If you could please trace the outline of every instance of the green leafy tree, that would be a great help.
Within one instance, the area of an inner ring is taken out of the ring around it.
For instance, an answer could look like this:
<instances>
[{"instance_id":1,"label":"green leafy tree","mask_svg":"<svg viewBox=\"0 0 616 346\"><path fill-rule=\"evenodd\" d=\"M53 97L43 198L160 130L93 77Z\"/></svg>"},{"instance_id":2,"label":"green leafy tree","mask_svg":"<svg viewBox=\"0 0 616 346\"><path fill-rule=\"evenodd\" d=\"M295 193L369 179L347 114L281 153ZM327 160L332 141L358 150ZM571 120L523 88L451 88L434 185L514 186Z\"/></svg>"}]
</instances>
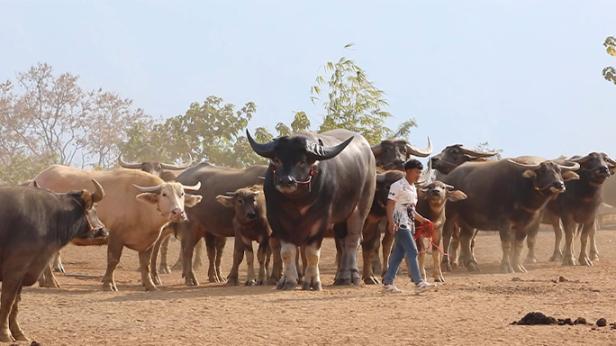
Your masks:
<instances>
[{"instance_id":1,"label":"green leafy tree","mask_svg":"<svg viewBox=\"0 0 616 346\"><path fill-rule=\"evenodd\" d=\"M607 53L612 56L616 56L616 38L612 36L606 38L604 45L606 48ZM604 68L602 72L604 77L607 81L610 81L616 84L616 70L613 66L609 66L605 68Z\"/></svg>"},{"instance_id":2,"label":"green leafy tree","mask_svg":"<svg viewBox=\"0 0 616 346\"><path fill-rule=\"evenodd\" d=\"M295 115L293 120L291 124L291 130L295 133L305 131L309 131L311 124L311 123L306 113L302 111L298 111Z\"/></svg>"}]
</instances>

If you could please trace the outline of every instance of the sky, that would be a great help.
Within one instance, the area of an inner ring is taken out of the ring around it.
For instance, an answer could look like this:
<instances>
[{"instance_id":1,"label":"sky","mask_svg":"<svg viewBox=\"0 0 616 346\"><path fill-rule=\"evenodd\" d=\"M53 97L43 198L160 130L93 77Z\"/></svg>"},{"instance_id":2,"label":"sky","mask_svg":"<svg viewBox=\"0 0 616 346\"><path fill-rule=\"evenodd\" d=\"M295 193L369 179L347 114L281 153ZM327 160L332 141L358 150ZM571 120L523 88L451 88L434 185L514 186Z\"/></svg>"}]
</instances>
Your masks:
<instances>
[{"instance_id":1,"label":"sky","mask_svg":"<svg viewBox=\"0 0 616 346\"><path fill-rule=\"evenodd\" d=\"M78 1L0 1L0 80L14 79L16 74L41 61L52 65L56 73L69 72L80 76L80 85L86 89L101 88L119 93L153 116L161 118L183 114L190 104L214 94L238 106L253 100L258 109L249 127L265 126L271 129L279 121L290 122L295 111L307 111L315 125L322 121L323 109L310 101L310 88L325 63L345 55L361 66L376 86L384 91L393 117L386 122L392 129L412 116L419 125L411 134L411 142L422 147L430 135L436 153L449 144L461 143L471 147L486 141L493 147L504 149L504 156L533 155L552 157L602 151L616 155L616 145L613 134L616 127L616 85L603 80L601 69L616 63L602 45L607 36L616 34L613 15L616 11L616 1L525 1L521 0L451 1ZM351 49L343 49L346 43L354 43Z\"/></svg>"}]
</instances>

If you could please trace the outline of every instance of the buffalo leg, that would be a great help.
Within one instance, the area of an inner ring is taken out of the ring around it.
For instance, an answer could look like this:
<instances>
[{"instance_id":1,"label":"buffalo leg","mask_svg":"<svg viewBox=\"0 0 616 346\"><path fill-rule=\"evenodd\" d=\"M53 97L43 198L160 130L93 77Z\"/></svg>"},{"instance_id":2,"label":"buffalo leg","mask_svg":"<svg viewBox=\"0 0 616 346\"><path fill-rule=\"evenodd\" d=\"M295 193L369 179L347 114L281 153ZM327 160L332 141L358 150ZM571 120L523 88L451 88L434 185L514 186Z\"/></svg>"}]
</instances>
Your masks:
<instances>
[{"instance_id":1,"label":"buffalo leg","mask_svg":"<svg viewBox=\"0 0 616 346\"><path fill-rule=\"evenodd\" d=\"M168 249L171 238L171 234L168 234L170 235L164 237L161 242L159 246L159 250L158 252L160 256L160 262L158 272L164 274L169 274L171 271L171 269L167 262L168 253ZM156 266L156 263L153 263L153 266Z\"/></svg>"},{"instance_id":2,"label":"buffalo leg","mask_svg":"<svg viewBox=\"0 0 616 346\"><path fill-rule=\"evenodd\" d=\"M540 227L540 222L537 222L529 227L527 238L527 243L528 251L525 263L532 264L537 262L535 251L536 238Z\"/></svg>"},{"instance_id":3,"label":"buffalo leg","mask_svg":"<svg viewBox=\"0 0 616 346\"><path fill-rule=\"evenodd\" d=\"M257 259L259 263L259 272L257 281L257 285L263 285L268 275L269 257L270 253L268 245L269 241L270 240L266 239L260 242L258 247L257 254Z\"/></svg>"},{"instance_id":4,"label":"buffalo leg","mask_svg":"<svg viewBox=\"0 0 616 346\"><path fill-rule=\"evenodd\" d=\"M599 228L598 220L595 218L594 224L592 229L590 231L590 260L593 261L597 261L599 258L599 253L597 247L595 236L598 228Z\"/></svg>"},{"instance_id":5,"label":"buffalo leg","mask_svg":"<svg viewBox=\"0 0 616 346\"><path fill-rule=\"evenodd\" d=\"M335 283L337 285L344 285L348 284L359 285L361 278L358 267L357 258L357 254L362 234L362 228L366 219L361 216L358 208L356 208L347 220L346 225L346 235L342 241L342 247L341 266L338 277Z\"/></svg>"},{"instance_id":6,"label":"buffalo leg","mask_svg":"<svg viewBox=\"0 0 616 346\"><path fill-rule=\"evenodd\" d=\"M197 242L195 246L193 260L193 269L199 269L203 264L203 251L206 246L204 239L200 238ZM176 263L172 266L171 270L178 270L182 269L183 263L182 251L180 250Z\"/></svg>"},{"instance_id":7,"label":"buffalo leg","mask_svg":"<svg viewBox=\"0 0 616 346\"><path fill-rule=\"evenodd\" d=\"M513 233L510 225L504 225L499 231L501 242L502 251L501 270L502 273L512 273L514 272L511 260L513 256Z\"/></svg>"},{"instance_id":8,"label":"buffalo leg","mask_svg":"<svg viewBox=\"0 0 616 346\"><path fill-rule=\"evenodd\" d=\"M60 286L55 277L51 268L51 263L50 263L44 268L43 272L39 278L39 285L40 287L49 288L60 288Z\"/></svg>"},{"instance_id":9,"label":"buffalo leg","mask_svg":"<svg viewBox=\"0 0 616 346\"><path fill-rule=\"evenodd\" d=\"M371 285L380 283L374 273L374 256L378 261L378 250L380 243L380 231L378 227L379 223L368 220L364 226L362 243L363 271L363 280L365 284Z\"/></svg>"},{"instance_id":10,"label":"buffalo leg","mask_svg":"<svg viewBox=\"0 0 616 346\"><path fill-rule=\"evenodd\" d=\"M589 223L584 224L581 233L580 240L581 240L579 260L580 265L592 266L593 264L591 260L588 256L586 251L587 249L588 237L593 231L595 227L595 221L594 219ZM592 238L591 240L591 247L592 245Z\"/></svg>"},{"instance_id":11,"label":"buffalo leg","mask_svg":"<svg viewBox=\"0 0 616 346\"><path fill-rule=\"evenodd\" d=\"M573 243L575 232L576 232L577 224L571 217L566 217L562 219L565 236L565 244L563 254L563 259L562 264L568 266L572 266L576 264L576 262L573 253Z\"/></svg>"},{"instance_id":12,"label":"buffalo leg","mask_svg":"<svg viewBox=\"0 0 616 346\"><path fill-rule=\"evenodd\" d=\"M268 284L275 285L282 277L283 265L283 261L281 255L281 244L279 238L271 237L269 241L271 251L273 256L271 276L270 276Z\"/></svg>"},{"instance_id":13,"label":"buffalo leg","mask_svg":"<svg viewBox=\"0 0 616 346\"><path fill-rule=\"evenodd\" d=\"M216 251L215 254L215 272L218 282L224 282L224 279L221 273L221 265L224 249L226 242L226 237L216 237L215 244Z\"/></svg>"},{"instance_id":14,"label":"buffalo leg","mask_svg":"<svg viewBox=\"0 0 616 346\"><path fill-rule=\"evenodd\" d=\"M455 225L453 221L447 218L443 227L442 237L443 239L443 249L445 253L443 257L442 263L444 267L445 271L450 271L453 269L452 267L453 251L454 253L453 244L451 242L454 230ZM457 247L457 243L454 245ZM454 250L457 251L457 248Z\"/></svg>"},{"instance_id":15,"label":"buffalo leg","mask_svg":"<svg viewBox=\"0 0 616 346\"><path fill-rule=\"evenodd\" d=\"M30 341L25 335L21 329L17 320L18 310L18 305L21 300L21 294L22 286L18 290L9 318L9 328L12 335L17 341Z\"/></svg>"},{"instance_id":16,"label":"buffalo leg","mask_svg":"<svg viewBox=\"0 0 616 346\"><path fill-rule=\"evenodd\" d=\"M153 247L154 246L150 246L147 250L139 252L139 256L141 276L142 284L145 288L146 291L154 291L158 290L154 283L150 274L150 263L152 255Z\"/></svg>"},{"instance_id":17,"label":"buffalo leg","mask_svg":"<svg viewBox=\"0 0 616 346\"><path fill-rule=\"evenodd\" d=\"M442 234L442 227L437 229L431 241L432 253L433 265L432 270L432 274L435 282L445 282L445 280L441 269L442 253L440 247L441 240Z\"/></svg>"},{"instance_id":18,"label":"buffalo leg","mask_svg":"<svg viewBox=\"0 0 616 346\"><path fill-rule=\"evenodd\" d=\"M470 228L466 227L460 227L459 237L460 239L460 252L461 260L466 267L468 271L474 272L479 271L479 269L476 262L473 258L471 250L471 242L474 235L474 230Z\"/></svg>"},{"instance_id":19,"label":"buffalo leg","mask_svg":"<svg viewBox=\"0 0 616 346\"><path fill-rule=\"evenodd\" d=\"M239 283L239 266L243 260L245 249L245 245L242 241L239 235L234 238L233 263L229 274L227 278L227 285L232 286L237 286Z\"/></svg>"},{"instance_id":20,"label":"buffalo leg","mask_svg":"<svg viewBox=\"0 0 616 346\"><path fill-rule=\"evenodd\" d=\"M246 286L254 286L256 283L256 279L254 265L254 253L252 243L249 239L248 241L245 245L245 252L247 264L247 279L245 283Z\"/></svg>"},{"instance_id":21,"label":"buffalo leg","mask_svg":"<svg viewBox=\"0 0 616 346\"><path fill-rule=\"evenodd\" d=\"M512 237L512 243L511 241L512 246L511 253L511 264L514 271L523 273L527 272L527 271L521 262L521 254L523 250L524 239L527 235L524 231L516 230L515 237Z\"/></svg>"},{"instance_id":22,"label":"buffalo leg","mask_svg":"<svg viewBox=\"0 0 616 346\"><path fill-rule=\"evenodd\" d=\"M553 254L550 259L550 261L562 261L563 257L563 253L561 249L560 245L563 235L563 227L562 229L560 218L556 218L556 220L553 220L552 225L555 235L555 242Z\"/></svg>"},{"instance_id":23,"label":"buffalo leg","mask_svg":"<svg viewBox=\"0 0 616 346\"><path fill-rule=\"evenodd\" d=\"M449 255L448 262L450 263L449 270L456 270L459 266L459 258L461 242L460 227L454 223L452 226L453 227L450 239L449 252L448 250ZM471 253L473 253L474 236L471 240L470 248Z\"/></svg>"},{"instance_id":24,"label":"buffalo leg","mask_svg":"<svg viewBox=\"0 0 616 346\"><path fill-rule=\"evenodd\" d=\"M418 254L417 256L420 275L422 280L427 281L427 276L425 268L425 261L426 249L424 243L424 239L419 237L416 241L416 243ZM408 260L407 263L407 267L411 267L408 264ZM411 274L409 271L409 276L411 276ZM411 279L412 281L412 276Z\"/></svg>"},{"instance_id":25,"label":"buffalo leg","mask_svg":"<svg viewBox=\"0 0 616 346\"><path fill-rule=\"evenodd\" d=\"M157 269L157 262L162 246L165 242L169 240L171 232L168 228L164 228L161 234L155 243L153 247L150 263L150 273L152 280L154 284L159 286L163 284L162 283L158 274L159 272ZM162 257L161 259L161 273L163 268Z\"/></svg>"},{"instance_id":26,"label":"buffalo leg","mask_svg":"<svg viewBox=\"0 0 616 346\"><path fill-rule=\"evenodd\" d=\"M286 290L290 290L294 289L297 285L298 281L298 275L296 263L297 250L297 246L291 243L287 243L281 240L280 239L281 249L281 255L283 266L283 274L277 285L278 289Z\"/></svg>"},{"instance_id":27,"label":"buffalo leg","mask_svg":"<svg viewBox=\"0 0 616 346\"><path fill-rule=\"evenodd\" d=\"M319 266L320 252L320 242L315 242L304 247L306 256L307 263L303 279L302 290L314 290L318 291L322 289L320 278Z\"/></svg>"},{"instance_id":28,"label":"buffalo leg","mask_svg":"<svg viewBox=\"0 0 616 346\"><path fill-rule=\"evenodd\" d=\"M60 253L59 251L54 255L53 260L53 271L56 272L65 273L65 269L62 262Z\"/></svg>"},{"instance_id":29,"label":"buffalo leg","mask_svg":"<svg viewBox=\"0 0 616 346\"><path fill-rule=\"evenodd\" d=\"M115 238L112 233L109 237L108 243L107 260L107 267L106 272L102 280L103 284L103 290L108 291L118 291L114 278L114 271L120 260L122 253L123 249L123 245L120 240Z\"/></svg>"},{"instance_id":30,"label":"buffalo leg","mask_svg":"<svg viewBox=\"0 0 616 346\"><path fill-rule=\"evenodd\" d=\"M196 278L194 271L192 267L192 263L194 248L197 241L197 237L195 227L197 226L190 226L183 224L179 226L182 232L181 241L182 254L183 266L182 264L183 272L183 276L185 280L185 285L190 286L198 286L199 284ZM210 260L210 265L212 265L214 259Z\"/></svg>"},{"instance_id":31,"label":"buffalo leg","mask_svg":"<svg viewBox=\"0 0 616 346\"><path fill-rule=\"evenodd\" d=\"M22 279L16 274L11 273L11 277L8 277L7 273L4 273L0 298L0 342L13 342L14 340L10 328L9 318L16 301L16 299L21 287Z\"/></svg>"}]
</instances>

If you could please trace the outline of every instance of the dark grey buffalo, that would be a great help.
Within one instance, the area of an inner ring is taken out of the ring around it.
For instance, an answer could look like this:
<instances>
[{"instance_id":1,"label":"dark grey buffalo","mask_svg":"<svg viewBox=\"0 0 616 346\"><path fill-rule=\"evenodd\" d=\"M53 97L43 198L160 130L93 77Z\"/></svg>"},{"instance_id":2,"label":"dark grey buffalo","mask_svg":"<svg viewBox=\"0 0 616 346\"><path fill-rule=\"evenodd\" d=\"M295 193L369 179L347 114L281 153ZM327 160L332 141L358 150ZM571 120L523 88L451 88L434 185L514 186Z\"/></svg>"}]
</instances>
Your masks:
<instances>
[{"instance_id":1,"label":"dark grey buffalo","mask_svg":"<svg viewBox=\"0 0 616 346\"><path fill-rule=\"evenodd\" d=\"M543 223L552 224L555 234L555 241L554 252L551 261L562 260L563 265L575 265L576 261L573 252L573 239L579 227L581 231L581 246L579 258L579 264L588 266L592 265L592 260L599 258L594 237L596 226L596 213L602 202L601 195L601 190L606 180L616 169L616 162L603 153L593 152L583 157L572 158L569 160L579 164L580 168L577 173L581 179L566 182L566 191L548 204L543 217ZM529 233L528 244L529 250L527 262L536 262L534 251L535 239L539 226L538 222ZM564 256L560 246L563 230L565 235ZM586 251L586 246L590 235L590 257Z\"/></svg>"},{"instance_id":2,"label":"dark grey buffalo","mask_svg":"<svg viewBox=\"0 0 616 346\"><path fill-rule=\"evenodd\" d=\"M22 286L30 286L35 283L55 253L72 240L76 238L106 238L108 234L97 217L95 206L104 196L104 192L99 182L93 181L97 192L91 193L85 190L68 193L54 193L34 187L0 187L0 274L2 289L0 307L0 342L28 341L17 321L18 305L21 299Z\"/></svg>"},{"instance_id":3,"label":"dark grey buffalo","mask_svg":"<svg viewBox=\"0 0 616 346\"><path fill-rule=\"evenodd\" d=\"M447 218L444 229L444 249L449 250L449 241L455 225L460 226L461 250L461 260L470 271L478 270L477 263L471 250L471 242L478 230L499 230L503 253L501 268L502 272L526 271L520 260L520 253L529 227L539 219L548 202L566 189L564 181L580 178L574 171L579 168L579 164L565 161L559 163L537 158L538 163L530 164L531 159L522 157L515 160L510 159L488 162L468 162L454 169L443 180L446 184L451 185L465 192L468 198L450 205L446 212Z\"/></svg>"},{"instance_id":4,"label":"dark grey buffalo","mask_svg":"<svg viewBox=\"0 0 616 346\"><path fill-rule=\"evenodd\" d=\"M413 156L420 157L426 157L430 155L432 151L432 147L429 137L427 148L422 149L409 144L407 140L403 139L390 139L384 140L377 144L371 147L373 153L375 157L377 167L384 170L403 170L404 163Z\"/></svg>"},{"instance_id":5,"label":"dark grey buffalo","mask_svg":"<svg viewBox=\"0 0 616 346\"><path fill-rule=\"evenodd\" d=\"M357 250L360 243L362 228L370 210L376 186L375 158L367 141L362 136L346 130L332 130L321 134L305 133L281 137L267 143L258 144L246 131L251 147L259 155L271 160L265 176L264 188L268 218L274 237L280 239L283 264L283 275L278 284L278 289L293 289L298 284L298 273L295 261L297 246L303 246L307 261L303 281L303 289L321 290L321 283L318 265L322 240L326 231L333 228L340 241L340 258L335 284L360 284L360 277L357 261Z\"/></svg>"},{"instance_id":6,"label":"dark grey buffalo","mask_svg":"<svg viewBox=\"0 0 616 346\"><path fill-rule=\"evenodd\" d=\"M198 284L191 262L195 245L199 239L205 238L209 263L208 276L209 282L223 282L224 279L220 269L223 251L226 241L226 237L235 237L235 231L233 226L234 210L226 207L216 201L216 197L243 188L252 186L261 182L268 166L254 166L243 169L238 169L214 166L207 164L201 164L189 168L177 177L178 182L200 181L204 183L198 193L203 196L203 202L198 207L191 209L187 212L188 222L180 224L174 224L175 231L181 233L183 264L183 275L186 285L194 286Z\"/></svg>"}]
</instances>

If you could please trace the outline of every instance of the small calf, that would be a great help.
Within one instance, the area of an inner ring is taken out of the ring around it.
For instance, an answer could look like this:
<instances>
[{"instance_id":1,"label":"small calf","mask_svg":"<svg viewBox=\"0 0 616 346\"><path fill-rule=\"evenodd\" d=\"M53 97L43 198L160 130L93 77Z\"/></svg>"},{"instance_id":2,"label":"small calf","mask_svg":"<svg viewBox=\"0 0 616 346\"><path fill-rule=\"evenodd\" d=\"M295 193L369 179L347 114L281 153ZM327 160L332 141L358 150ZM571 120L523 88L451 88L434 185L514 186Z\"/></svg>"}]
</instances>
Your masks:
<instances>
[{"instance_id":1,"label":"small calf","mask_svg":"<svg viewBox=\"0 0 616 346\"><path fill-rule=\"evenodd\" d=\"M262 285L268 276L267 270L271 253L269 243L272 232L267 220L264 194L261 186L255 186L247 188L242 188L225 195L218 195L215 199L225 207L234 208L233 226L235 233L235 237L233 263L231 271L227 278L227 285L239 285L239 279L238 268L242 261L245 253L247 258L248 274L247 280L245 284L249 286L257 284ZM259 245L257 256L259 263L259 272L258 279L255 277L254 264L254 257L252 245L252 241L257 241Z\"/></svg>"},{"instance_id":2,"label":"small calf","mask_svg":"<svg viewBox=\"0 0 616 346\"><path fill-rule=\"evenodd\" d=\"M440 265L443 253L441 242L443 227L445 223L445 208L447 200L453 202L466 199L467 195L461 191L453 189L454 187L439 181L435 181L419 189L418 193L419 197L416 209L418 213L433 222L434 228L431 235L422 234L419 229L416 232L416 240L419 253L419 260L420 270L425 280L427 278L425 268L425 252L424 239L430 238L432 248L433 266L432 272L435 282L445 282Z\"/></svg>"}]
</instances>

